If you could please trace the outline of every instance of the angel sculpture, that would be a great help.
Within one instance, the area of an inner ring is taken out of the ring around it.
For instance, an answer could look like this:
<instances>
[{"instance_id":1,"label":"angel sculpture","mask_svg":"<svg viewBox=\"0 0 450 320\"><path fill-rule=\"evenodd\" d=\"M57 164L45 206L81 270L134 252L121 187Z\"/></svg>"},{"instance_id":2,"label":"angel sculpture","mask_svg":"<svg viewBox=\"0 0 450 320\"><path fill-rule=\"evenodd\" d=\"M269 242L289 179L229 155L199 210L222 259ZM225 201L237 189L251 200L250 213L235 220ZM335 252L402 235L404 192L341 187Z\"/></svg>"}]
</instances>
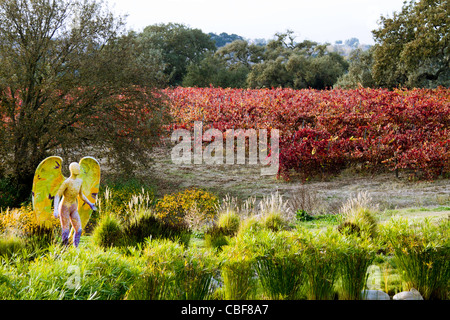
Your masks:
<instances>
[{"instance_id":1,"label":"angel sculpture","mask_svg":"<svg viewBox=\"0 0 450 320\"><path fill-rule=\"evenodd\" d=\"M62 158L56 156L52 156L45 159L40 163L36 170L33 182L32 193L32 197L33 209L36 215L37 223L42 226L51 226L52 212L52 200L54 200L54 205L53 216L60 219L62 234L62 243L68 246L70 234L73 233L73 243L75 247L78 247L82 231L85 227L93 211L97 210L94 204L99 191L100 177L100 167L96 159L89 157L82 158L79 163L74 162L70 164L69 169L71 174L69 178L65 178L61 173L62 163ZM73 227L70 231L70 223Z\"/></svg>"}]
</instances>

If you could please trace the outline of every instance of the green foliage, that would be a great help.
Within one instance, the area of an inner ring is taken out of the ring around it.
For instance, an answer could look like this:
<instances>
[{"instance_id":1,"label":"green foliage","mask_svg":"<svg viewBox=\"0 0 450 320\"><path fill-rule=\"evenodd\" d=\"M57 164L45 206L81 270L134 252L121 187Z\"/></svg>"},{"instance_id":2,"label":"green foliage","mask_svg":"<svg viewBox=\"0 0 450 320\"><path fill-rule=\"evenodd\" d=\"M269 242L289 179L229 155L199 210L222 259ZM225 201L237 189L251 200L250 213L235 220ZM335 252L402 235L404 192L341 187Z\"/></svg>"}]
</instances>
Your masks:
<instances>
[{"instance_id":1,"label":"green foliage","mask_svg":"<svg viewBox=\"0 0 450 320\"><path fill-rule=\"evenodd\" d=\"M210 50L214 50L215 46L213 41L208 34L203 33L200 29L192 29L182 24L174 23L158 24L147 26L138 36L140 41L146 48L159 52L165 67L163 72L166 76L169 85L180 85L188 67L192 63L197 64L203 57L204 53Z\"/></svg>"},{"instance_id":2,"label":"green foliage","mask_svg":"<svg viewBox=\"0 0 450 320\"><path fill-rule=\"evenodd\" d=\"M257 64L253 66L247 80L248 86L254 88L289 87L296 89L308 88L321 89L332 87L336 80L348 69L348 64L339 54L331 52L327 52L326 45L322 45L306 40L300 43L295 43L292 31L287 31L286 33L276 34L276 39L269 42L265 48L263 56L263 62Z\"/></svg>"},{"instance_id":3,"label":"green foliage","mask_svg":"<svg viewBox=\"0 0 450 320\"><path fill-rule=\"evenodd\" d=\"M376 235L377 224L374 217L374 213L370 209L364 208L359 208L340 217L343 221L338 227L339 231L345 234L350 234L354 233L360 235L368 235L372 237Z\"/></svg>"},{"instance_id":4,"label":"green foliage","mask_svg":"<svg viewBox=\"0 0 450 320\"><path fill-rule=\"evenodd\" d=\"M112 214L104 214L100 219L98 223L93 232L92 236L94 241L97 245L101 247L106 248L114 246L120 246L123 238L123 234L122 227L119 220Z\"/></svg>"},{"instance_id":5,"label":"green foliage","mask_svg":"<svg viewBox=\"0 0 450 320\"><path fill-rule=\"evenodd\" d=\"M17 202L21 203L29 197L36 167L44 158L55 152L61 152L66 162L75 161L74 155L86 152L88 145L90 155L115 160L114 165L127 172L136 167L136 163L149 164L151 149L159 138L161 124L167 119L161 95L156 95L153 74L154 68L149 64L134 59L135 50L132 38L122 37L124 25L122 19L111 14L102 2L89 1L45 0L7 0L0 3L0 137L2 142L0 146L1 171L11 173L11 181L18 195Z\"/></svg>"},{"instance_id":6,"label":"green foliage","mask_svg":"<svg viewBox=\"0 0 450 320\"><path fill-rule=\"evenodd\" d=\"M160 220L152 212L145 212L127 221L123 227L123 246L135 246L144 243L147 238L156 239L170 239L174 241L177 241L186 246L188 246L192 233L186 225L170 225Z\"/></svg>"},{"instance_id":7,"label":"green foliage","mask_svg":"<svg viewBox=\"0 0 450 320\"><path fill-rule=\"evenodd\" d=\"M186 224L185 217L191 210L193 206L196 206L198 213L202 216L202 220L206 223L214 219L218 202L218 197L208 191L192 188L173 194L167 194L157 202L154 209L156 216L164 222L170 225L181 225Z\"/></svg>"},{"instance_id":8,"label":"green foliage","mask_svg":"<svg viewBox=\"0 0 450 320\"><path fill-rule=\"evenodd\" d=\"M237 234L239 230L241 223L241 219L239 216L239 214L232 210L227 210L223 211L219 211L217 224L213 224L210 228L207 229L204 235L205 245L210 248L220 251L223 245L229 245L229 239Z\"/></svg>"},{"instance_id":9,"label":"green foliage","mask_svg":"<svg viewBox=\"0 0 450 320\"><path fill-rule=\"evenodd\" d=\"M218 227L223 229L225 235L235 236L239 229L241 221L241 219L237 213L233 211L226 211L228 212L223 212L219 213L218 220L218 224L217 222Z\"/></svg>"},{"instance_id":10,"label":"green foliage","mask_svg":"<svg viewBox=\"0 0 450 320\"><path fill-rule=\"evenodd\" d=\"M241 238L245 236L248 233L255 233L264 228L260 220L255 217L251 216L241 221L241 223L237 234L237 238Z\"/></svg>"},{"instance_id":11,"label":"green foliage","mask_svg":"<svg viewBox=\"0 0 450 320\"><path fill-rule=\"evenodd\" d=\"M366 193L361 192L355 197L351 198L345 203L343 205L341 209L341 213L339 217L341 222L337 229L344 234L356 234L362 237L375 237L377 232L376 209L371 206L371 197Z\"/></svg>"},{"instance_id":12,"label":"green foliage","mask_svg":"<svg viewBox=\"0 0 450 320\"><path fill-rule=\"evenodd\" d=\"M305 277L304 268L305 263L303 255L304 246L298 240L286 233L274 233L270 231L258 232L258 239L256 244L258 253L256 259L255 267L265 294L272 300L281 299L294 299L298 297L301 288Z\"/></svg>"},{"instance_id":13,"label":"green foliage","mask_svg":"<svg viewBox=\"0 0 450 320\"><path fill-rule=\"evenodd\" d=\"M450 271L450 238L449 236L450 224L448 220L441 221L439 224L434 224L428 219L419 223L408 223L407 219L397 218L392 220L387 224L382 227L381 234L388 244L388 249L393 253L397 267L402 271L402 278L406 282L408 290L413 287L419 291L424 299L448 299Z\"/></svg>"},{"instance_id":14,"label":"green foliage","mask_svg":"<svg viewBox=\"0 0 450 320\"><path fill-rule=\"evenodd\" d=\"M367 271L372 262L375 257L377 247L368 239L362 239L353 235L348 236L343 236L339 241L339 246L337 250L338 257L336 262L340 276L341 282L341 291L339 294L339 300L359 300L361 297L361 292L365 289L367 281L368 275Z\"/></svg>"},{"instance_id":15,"label":"green foliage","mask_svg":"<svg viewBox=\"0 0 450 320\"><path fill-rule=\"evenodd\" d=\"M25 256L17 256L0 271L7 274L9 285L5 288L0 285L0 289L10 289L6 296L16 299L27 300L89 300L93 299L108 300L123 299L130 283L138 277L140 268L139 260L125 258L113 250L104 251L94 248L80 248L76 249L72 247L64 248L58 246L49 248L48 253L37 258L30 262L24 263ZM0 296L5 297L4 292L0 292Z\"/></svg>"},{"instance_id":16,"label":"green foliage","mask_svg":"<svg viewBox=\"0 0 450 320\"><path fill-rule=\"evenodd\" d=\"M287 220L283 217L282 213L278 212L274 211L276 212L270 212L264 215L263 216L261 220L263 226L268 229L275 232L288 229L289 227Z\"/></svg>"},{"instance_id":17,"label":"green foliage","mask_svg":"<svg viewBox=\"0 0 450 320\"><path fill-rule=\"evenodd\" d=\"M255 276L254 263L254 256L246 245L237 242L232 245L224 246L221 255L222 262L221 273L223 283L224 299L229 300L250 300L254 298L256 294L258 280Z\"/></svg>"},{"instance_id":18,"label":"green foliage","mask_svg":"<svg viewBox=\"0 0 450 320\"><path fill-rule=\"evenodd\" d=\"M374 51L373 77L378 85L390 88L399 86L414 87L427 87L448 86L450 77L449 63L450 59L449 44L449 30L450 20L448 12L448 0L422 0L405 2L400 12L395 12L392 17L381 17L379 29L373 31L374 38L376 43Z\"/></svg>"},{"instance_id":19,"label":"green foliage","mask_svg":"<svg viewBox=\"0 0 450 320\"><path fill-rule=\"evenodd\" d=\"M339 235L329 228L325 232L313 233L307 232L302 229L297 230L299 238L303 240L306 245L304 253L305 260L306 286L306 295L309 300L333 300L336 294L335 284L339 276L337 263L339 254L337 250L339 243L338 244Z\"/></svg>"},{"instance_id":20,"label":"green foliage","mask_svg":"<svg viewBox=\"0 0 450 320\"><path fill-rule=\"evenodd\" d=\"M205 54L205 58L196 64L192 63L187 67L186 74L183 79L182 84L187 87L207 87L211 85L217 87L228 88L240 88L245 87L247 76L249 72L248 68L244 66L231 66L223 59L212 53Z\"/></svg>"},{"instance_id":21,"label":"green foliage","mask_svg":"<svg viewBox=\"0 0 450 320\"><path fill-rule=\"evenodd\" d=\"M302 221L302 222L314 220L314 217L308 214L305 210L301 209L300 209L296 211L296 220L298 221Z\"/></svg>"},{"instance_id":22,"label":"green foliage","mask_svg":"<svg viewBox=\"0 0 450 320\"><path fill-rule=\"evenodd\" d=\"M25 241L21 238L16 236L10 235L9 236L5 236L0 238L0 256L10 256L17 252L18 252L23 249L26 245Z\"/></svg>"},{"instance_id":23,"label":"green foliage","mask_svg":"<svg viewBox=\"0 0 450 320\"><path fill-rule=\"evenodd\" d=\"M179 300L202 300L207 298L213 290L212 283L213 278L216 274L218 265L215 257L210 252L195 248L186 249L179 244L168 240L153 240L148 242L144 250L144 256L148 264L144 273L144 278L136 283L127 296L128 299L156 299Z\"/></svg>"},{"instance_id":24,"label":"green foliage","mask_svg":"<svg viewBox=\"0 0 450 320\"><path fill-rule=\"evenodd\" d=\"M204 242L206 247L212 249L216 251L220 251L222 247L222 246L230 244L229 243L229 237L227 234L227 230L226 230L215 225L214 225L206 231L204 235Z\"/></svg>"},{"instance_id":25,"label":"green foliage","mask_svg":"<svg viewBox=\"0 0 450 320\"><path fill-rule=\"evenodd\" d=\"M349 64L348 72L338 78L337 82L334 84L334 88L352 89L356 89L360 86L365 87L375 87L375 82L372 76L372 68L374 63L373 58L373 46L368 50L356 49L352 51L348 60Z\"/></svg>"}]
</instances>

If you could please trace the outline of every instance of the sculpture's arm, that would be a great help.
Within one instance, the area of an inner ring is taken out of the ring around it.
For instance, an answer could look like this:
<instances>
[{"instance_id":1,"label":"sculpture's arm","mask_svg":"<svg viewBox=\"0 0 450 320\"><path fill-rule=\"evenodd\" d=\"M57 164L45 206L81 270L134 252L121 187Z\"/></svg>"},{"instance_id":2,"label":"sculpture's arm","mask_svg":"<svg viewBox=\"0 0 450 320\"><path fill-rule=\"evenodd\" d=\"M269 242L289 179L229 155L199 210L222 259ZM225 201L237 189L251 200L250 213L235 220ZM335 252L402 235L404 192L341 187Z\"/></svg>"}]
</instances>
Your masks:
<instances>
[{"instance_id":1,"label":"sculpture's arm","mask_svg":"<svg viewBox=\"0 0 450 320\"><path fill-rule=\"evenodd\" d=\"M80 197L84 200L83 201L87 203L93 211L97 211L97 207L92 203L89 201L87 197L83 194L81 188L79 193Z\"/></svg>"},{"instance_id":2,"label":"sculpture's arm","mask_svg":"<svg viewBox=\"0 0 450 320\"><path fill-rule=\"evenodd\" d=\"M64 181L57 192L54 198L54 217L57 218L58 218L59 214L59 204L61 197L62 197L67 186L66 182Z\"/></svg>"}]
</instances>

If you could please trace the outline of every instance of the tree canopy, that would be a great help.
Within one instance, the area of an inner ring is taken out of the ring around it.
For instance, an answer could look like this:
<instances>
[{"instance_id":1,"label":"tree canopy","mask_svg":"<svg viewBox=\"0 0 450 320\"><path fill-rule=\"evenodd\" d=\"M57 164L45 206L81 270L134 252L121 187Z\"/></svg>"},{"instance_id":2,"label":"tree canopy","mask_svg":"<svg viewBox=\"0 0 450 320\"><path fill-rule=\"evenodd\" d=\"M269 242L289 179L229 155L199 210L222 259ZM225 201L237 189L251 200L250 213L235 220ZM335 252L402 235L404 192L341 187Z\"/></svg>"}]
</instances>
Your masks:
<instances>
[{"instance_id":1,"label":"tree canopy","mask_svg":"<svg viewBox=\"0 0 450 320\"><path fill-rule=\"evenodd\" d=\"M159 51L165 65L164 72L167 77L167 81L169 85L181 85L183 79L186 74L187 67L191 64L199 63L207 51L213 51L216 49L214 42L209 35L204 33L199 29L192 29L182 24L174 23L158 24L147 26L139 36L141 42L147 49Z\"/></svg>"},{"instance_id":2,"label":"tree canopy","mask_svg":"<svg viewBox=\"0 0 450 320\"><path fill-rule=\"evenodd\" d=\"M379 86L392 88L397 86L416 87L435 87L439 85L450 86L450 20L448 0L422 0L405 3L400 13L395 12L392 17L381 17L380 28L373 31L375 41L373 73L374 79Z\"/></svg>"},{"instance_id":3,"label":"tree canopy","mask_svg":"<svg viewBox=\"0 0 450 320\"><path fill-rule=\"evenodd\" d=\"M0 138L0 176L10 175L20 200L29 195L35 168L44 158L56 151L68 160L79 160L77 154L98 156L116 160L125 169L130 169L130 160L148 161L148 153L157 136L159 126L164 117L163 106L154 90L159 67L144 59L135 59L139 54L139 45L134 36L123 34L124 19L115 16L103 5L94 1L40 0L5 0L0 2Z\"/></svg>"}]
</instances>

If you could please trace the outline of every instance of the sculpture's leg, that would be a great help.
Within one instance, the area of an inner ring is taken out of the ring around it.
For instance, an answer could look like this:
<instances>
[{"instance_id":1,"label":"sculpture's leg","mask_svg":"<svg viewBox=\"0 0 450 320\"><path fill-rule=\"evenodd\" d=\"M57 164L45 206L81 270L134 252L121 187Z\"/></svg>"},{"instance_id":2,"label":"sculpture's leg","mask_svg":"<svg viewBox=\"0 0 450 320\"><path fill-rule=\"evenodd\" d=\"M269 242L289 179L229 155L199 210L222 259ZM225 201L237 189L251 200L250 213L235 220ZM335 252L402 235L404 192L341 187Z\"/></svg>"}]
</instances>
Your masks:
<instances>
[{"instance_id":1,"label":"sculpture's leg","mask_svg":"<svg viewBox=\"0 0 450 320\"><path fill-rule=\"evenodd\" d=\"M73 243L75 247L78 247L80 241L81 233L82 233L81 220L77 210L76 210L71 214L70 218L71 217L72 226L75 232L73 238Z\"/></svg>"},{"instance_id":2,"label":"sculpture's leg","mask_svg":"<svg viewBox=\"0 0 450 320\"><path fill-rule=\"evenodd\" d=\"M69 211L66 206L61 206L60 211L60 218L62 233L62 244L67 246L70 243L68 242L70 231L70 216Z\"/></svg>"}]
</instances>

